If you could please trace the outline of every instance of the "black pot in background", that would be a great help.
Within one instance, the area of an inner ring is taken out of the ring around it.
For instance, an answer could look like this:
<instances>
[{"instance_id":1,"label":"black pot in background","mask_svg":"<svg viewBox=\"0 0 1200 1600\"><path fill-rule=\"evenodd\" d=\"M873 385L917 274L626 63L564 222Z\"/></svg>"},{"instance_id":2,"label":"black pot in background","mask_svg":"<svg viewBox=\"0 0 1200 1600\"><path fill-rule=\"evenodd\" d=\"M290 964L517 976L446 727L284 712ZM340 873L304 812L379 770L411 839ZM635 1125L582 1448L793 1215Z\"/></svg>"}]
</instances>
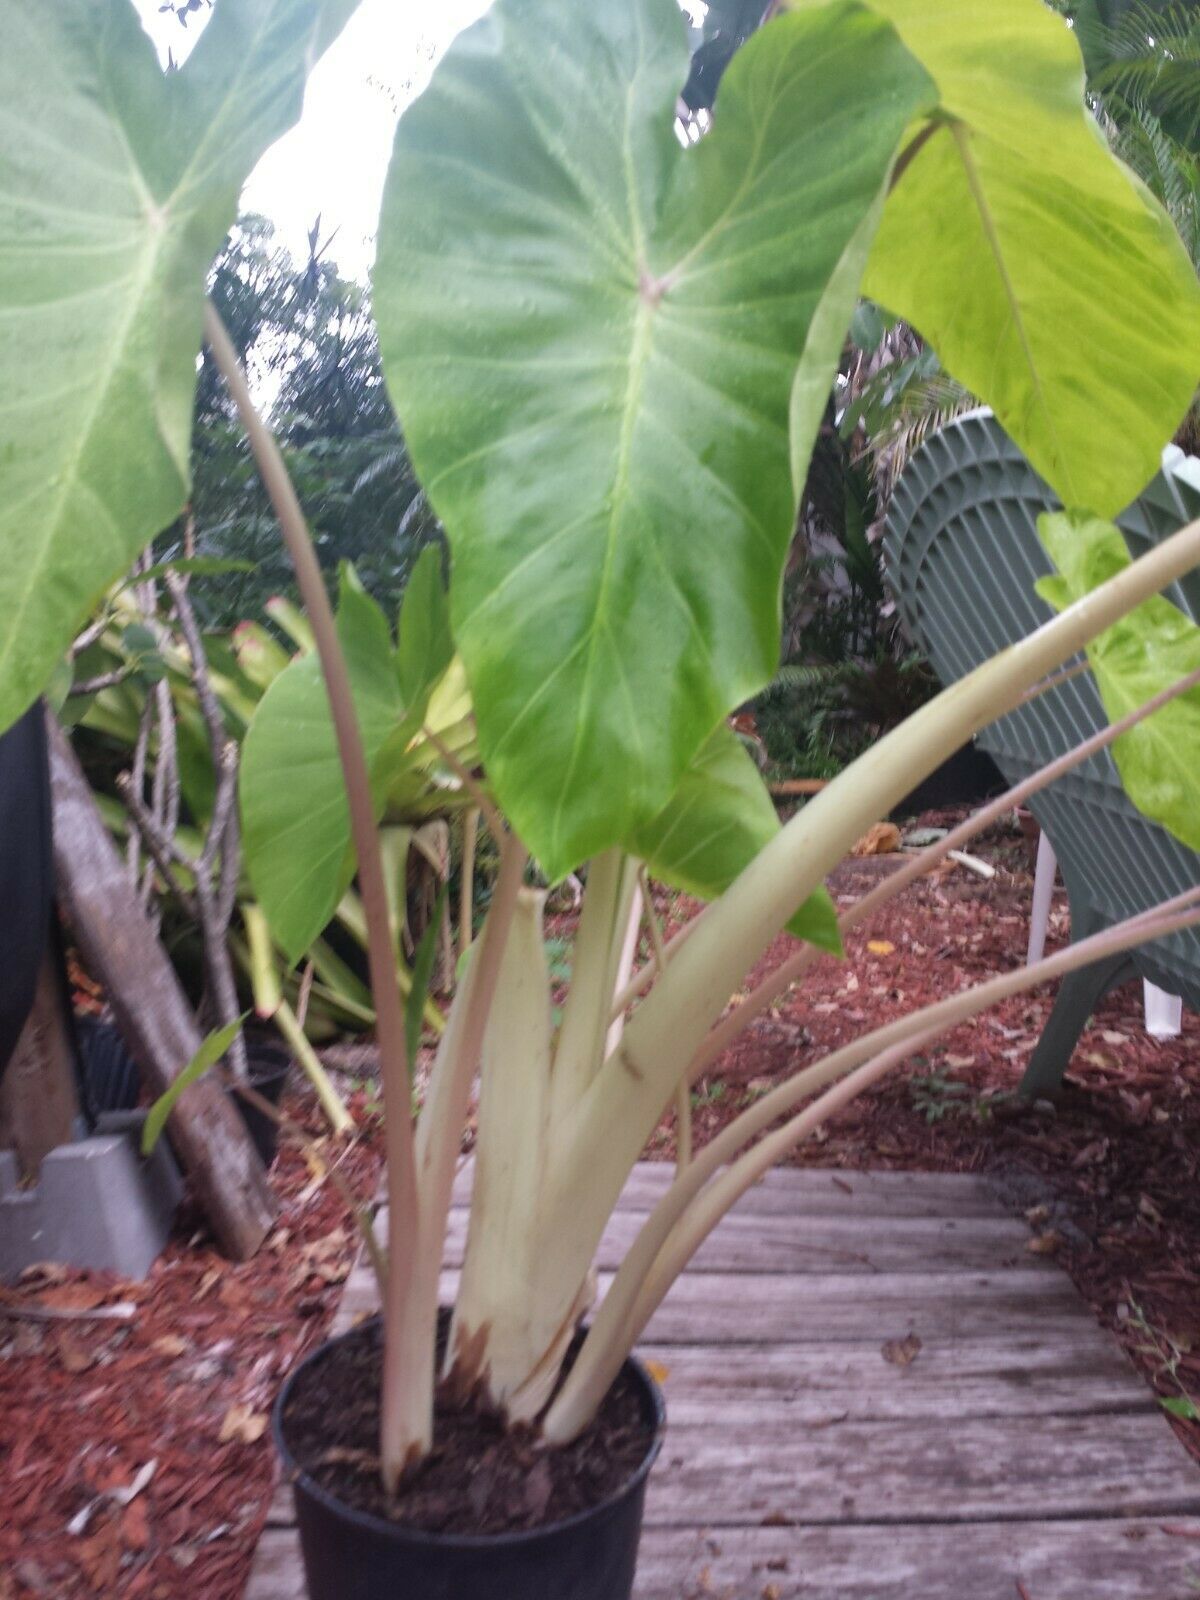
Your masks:
<instances>
[{"instance_id":1,"label":"black pot in background","mask_svg":"<svg viewBox=\"0 0 1200 1600\"><path fill-rule=\"evenodd\" d=\"M273 1409L273 1436L293 1491L309 1600L629 1600L634 1582L647 1478L660 1450L665 1428L665 1410L660 1390L640 1363L630 1358L625 1367L637 1384L652 1437L643 1461L619 1492L592 1509L539 1529L501 1535L477 1536L426 1533L356 1510L332 1496L298 1466L286 1438L284 1415L290 1393L331 1346L361 1332L361 1326L312 1352L287 1379Z\"/></svg>"},{"instance_id":2,"label":"black pot in background","mask_svg":"<svg viewBox=\"0 0 1200 1600\"><path fill-rule=\"evenodd\" d=\"M249 1085L274 1107L278 1107L291 1063L290 1053L282 1044L249 1036L246 1041ZM277 1150L279 1129L277 1123L246 1098L231 1089L231 1096L237 1106L257 1151L265 1167L270 1168Z\"/></svg>"},{"instance_id":3,"label":"black pot in background","mask_svg":"<svg viewBox=\"0 0 1200 1600\"><path fill-rule=\"evenodd\" d=\"M131 1111L137 1106L140 1092L140 1073L116 1025L77 1015L75 1022L82 1072L82 1096L89 1120L94 1123L101 1115ZM278 1106L292 1060L287 1048L275 1040L250 1035L245 1039L250 1086L273 1106ZM262 1161L269 1168L277 1152L278 1124L240 1094L229 1091Z\"/></svg>"},{"instance_id":4,"label":"black pot in background","mask_svg":"<svg viewBox=\"0 0 1200 1600\"><path fill-rule=\"evenodd\" d=\"M102 1114L131 1112L137 1105L140 1091L140 1074L118 1028L93 1017L77 1015L74 1019L82 1079L81 1096L88 1118L93 1122Z\"/></svg>"},{"instance_id":5,"label":"black pot in background","mask_svg":"<svg viewBox=\"0 0 1200 1600\"><path fill-rule=\"evenodd\" d=\"M1003 792L1007 784L993 759L972 741L956 751L895 806L890 814L894 818L906 818L926 811L964 804L976 805Z\"/></svg>"}]
</instances>

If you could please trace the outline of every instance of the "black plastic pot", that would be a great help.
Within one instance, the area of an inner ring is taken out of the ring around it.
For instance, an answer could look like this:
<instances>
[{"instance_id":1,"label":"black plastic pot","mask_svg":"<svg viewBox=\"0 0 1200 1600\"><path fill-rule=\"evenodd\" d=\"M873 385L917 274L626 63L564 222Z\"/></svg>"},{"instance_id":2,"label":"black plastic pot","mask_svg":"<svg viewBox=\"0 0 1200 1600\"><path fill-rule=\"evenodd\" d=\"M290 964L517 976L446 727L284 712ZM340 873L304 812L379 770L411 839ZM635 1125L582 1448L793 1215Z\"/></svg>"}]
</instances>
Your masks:
<instances>
[{"instance_id":1,"label":"black plastic pot","mask_svg":"<svg viewBox=\"0 0 1200 1600\"><path fill-rule=\"evenodd\" d=\"M631 1359L625 1366L637 1385L652 1436L643 1461L618 1493L588 1511L535 1530L492 1536L430 1534L356 1510L330 1494L297 1465L286 1436L285 1412L291 1392L337 1340L318 1347L289 1377L277 1399L273 1415L273 1435L293 1491L309 1600L629 1600L634 1580L647 1477L662 1445L666 1414L660 1390L640 1363Z\"/></svg>"},{"instance_id":2,"label":"black plastic pot","mask_svg":"<svg viewBox=\"0 0 1200 1600\"><path fill-rule=\"evenodd\" d=\"M279 1104L291 1063L291 1056L285 1047L273 1042L248 1038L246 1047L249 1085L275 1108ZM246 1098L231 1090L231 1096L236 1104L257 1151L265 1167L270 1167L277 1151L279 1127L277 1123Z\"/></svg>"},{"instance_id":3,"label":"black plastic pot","mask_svg":"<svg viewBox=\"0 0 1200 1600\"><path fill-rule=\"evenodd\" d=\"M892 809L892 818L908 817L924 811L964 804L976 805L1001 793L1008 786L992 757L972 742L956 751Z\"/></svg>"},{"instance_id":4,"label":"black plastic pot","mask_svg":"<svg viewBox=\"0 0 1200 1600\"><path fill-rule=\"evenodd\" d=\"M83 1069L83 1095L89 1115L94 1120L99 1114L131 1112L137 1106L140 1089L139 1071L117 1027L88 1016L76 1016L74 1020Z\"/></svg>"}]
</instances>

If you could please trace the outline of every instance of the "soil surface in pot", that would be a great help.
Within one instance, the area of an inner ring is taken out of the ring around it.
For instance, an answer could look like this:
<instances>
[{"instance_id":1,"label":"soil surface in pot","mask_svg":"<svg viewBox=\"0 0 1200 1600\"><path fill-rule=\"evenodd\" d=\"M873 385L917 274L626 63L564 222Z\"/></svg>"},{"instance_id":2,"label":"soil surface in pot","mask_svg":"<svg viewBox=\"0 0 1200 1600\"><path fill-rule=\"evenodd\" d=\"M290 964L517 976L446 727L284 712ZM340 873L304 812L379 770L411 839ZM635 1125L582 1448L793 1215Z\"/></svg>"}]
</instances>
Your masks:
<instances>
[{"instance_id":1,"label":"soil surface in pot","mask_svg":"<svg viewBox=\"0 0 1200 1600\"><path fill-rule=\"evenodd\" d=\"M654 1433L644 1414L638 1388L623 1370L590 1429L570 1445L552 1450L541 1447L532 1429L505 1430L497 1416L438 1392L432 1453L394 1499L387 1495L381 1482L378 1450L381 1326L372 1321L329 1348L291 1395L283 1418L287 1440L296 1460L321 1487L354 1509L433 1533L486 1536L530 1530L569 1518L615 1495L644 1460Z\"/></svg>"}]
</instances>

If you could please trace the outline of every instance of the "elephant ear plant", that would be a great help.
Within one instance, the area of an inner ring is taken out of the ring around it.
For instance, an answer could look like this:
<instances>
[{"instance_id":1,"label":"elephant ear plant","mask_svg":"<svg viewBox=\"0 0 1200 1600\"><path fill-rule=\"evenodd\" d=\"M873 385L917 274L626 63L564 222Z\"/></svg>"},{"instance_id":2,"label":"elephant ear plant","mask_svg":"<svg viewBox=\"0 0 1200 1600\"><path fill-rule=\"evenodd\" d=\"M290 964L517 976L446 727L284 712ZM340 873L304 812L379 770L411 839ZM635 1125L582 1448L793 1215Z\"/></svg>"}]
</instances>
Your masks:
<instances>
[{"instance_id":1,"label":"elephant ear plant","mask_svg":"<svg viewBox=\"0 0 1200 1600\"><path fill-rule=\"evenodd\" d=\"M501 0L455 43L400 123L383 203L374 291L387 384L422 484L450 540L450 610L402 662L339 636L295 494L214 311L204 323L276 508L306 605L332 713L365 920L386 1099L389 1214L376 1490L400 1520L434 1442L439 1276L458 1151L478 1073L479 1135L466 1255L440 1370L443 1394L534 1431L549 1454L586 1434L640 1331L700 1241L743 1191L831 1112L894 1065L995 1000L1199 919L1193 896L887 1025L781 1083L694 1154L686 1126L688 1082L824 949L931 861L912 863L838 918L821 882L852 842L955 748L1087 651L1119 722L997 804L1009 804L1114 740L1132 797L1197 845L1200 633L1157 592L1200 561L1196 523L1131 564L1110 520L1151 476L1200 374L1200 289L1167 216L1108 152L1084 105L1081 60L1069 29L1037 0L796 0L739 49L720 84L710 131L689 148L674 126L688 40L675 0ZM161 81L124 0L0 1L7 45L0 66L0 260L7 411L0 442L0 722L36 695L83 609L187 498L186 413L198 350L203 278L250 160L293 111L302 69L352 7L318 0L221 0L185 71ZM1062 576L1053 621L934 700L881 740L783 829L725 717L775 673L782 571L809 457L861 287L916 327L953 373L986 401L1068 506L1044 532ZM449 751L499 846L500 869L415 1121L377 828L391 762L421 734L432 672L444 666L453 637L474 706L470 766ZM681 1118L679 1171L630 1250L564 1375L600 1238L634 1161L673 1102ZM531 856L552 882L578 869L587 877L568 994L556 1023ZM299 858L279 944L294 953L318 932L331 888ZM665 944L643 891L646 873L710 902L680 936ZM725 1013L750 971L785 926L802 941L779 972ZM274 832L310 805L299 782L276 793ZM655 952L636 974L628 962L640 914ZM996 812L992 806L934 849L954 848Z\"/></svg>"}]
</instances>

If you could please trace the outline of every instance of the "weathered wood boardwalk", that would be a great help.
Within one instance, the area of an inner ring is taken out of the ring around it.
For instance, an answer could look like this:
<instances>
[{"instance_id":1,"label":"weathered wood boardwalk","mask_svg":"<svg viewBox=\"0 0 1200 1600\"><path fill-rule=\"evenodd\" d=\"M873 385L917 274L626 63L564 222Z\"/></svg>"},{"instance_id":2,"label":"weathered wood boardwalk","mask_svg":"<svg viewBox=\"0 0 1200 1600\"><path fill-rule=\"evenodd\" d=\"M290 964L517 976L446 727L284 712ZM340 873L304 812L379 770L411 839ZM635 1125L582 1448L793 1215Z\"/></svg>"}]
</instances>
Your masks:
<instances>
[{"instance_id":1,"label":"weathered wood boardwalk","mask_svg":"<svg viewBox=\"0 0 1200 1600\"><path fill-rule=\"evenodd\" d=\"M1054 1264L1027 1251L1029 1230L982 1180L959 1175L772 1172L716 1231L651 1323L641 1353L666 1369L669 1436L650 1483L637 1593L642 1600L1191 1600L1200 1592L1200 1472L1180 1446L1148 1389ZM246 1600L302 1600L304 1591L288 1490L279 1490L257 1555ZM611 1267L669 1178L670 1168L645 1164L636 1170L603 1244L599 1266ZM371 1275L359 1267L348 1283L338 1322L347 1325L375 1303ZM467 1214L455 1211L448 1253L447 1288L461 1254ZM914 1335L920 1346L907 1366L885 1358L884 1344Z\"/></svg>"}]
</instances>

